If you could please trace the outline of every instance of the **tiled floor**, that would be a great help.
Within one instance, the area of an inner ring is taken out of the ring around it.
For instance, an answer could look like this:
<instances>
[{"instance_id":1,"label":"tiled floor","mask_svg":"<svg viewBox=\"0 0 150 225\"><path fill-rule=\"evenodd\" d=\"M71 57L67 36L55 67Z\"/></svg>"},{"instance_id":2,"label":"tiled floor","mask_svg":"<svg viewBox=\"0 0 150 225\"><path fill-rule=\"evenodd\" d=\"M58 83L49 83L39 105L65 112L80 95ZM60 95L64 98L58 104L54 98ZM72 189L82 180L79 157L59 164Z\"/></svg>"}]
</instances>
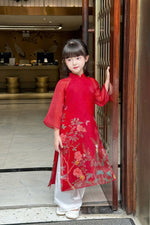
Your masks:
<instances>
[{"instance_id":1,"label":"tiled floor","mask_svg":"<svg viewBox=\"0 0 150 225\"><path fill-rule=\"evenodd\" d=\"M0 142L1 149L0 150L0 169L30 168L45 167L52 167L53 155L54 155L53 142L53 130L48 128L42 123L49 107L50 100L12 100L7 101L1 101L0 106L1 115L0 120L1 125L0 134L1 137ZM32 171L28 172L14 172L0 173L1 186L0 193L0 208L31 205L34 206L46 206L53 205L53 187L50 191L47 186L50 175L50 171ZM100 187L93 187L87 188L85 195L84 202L88 204L95 202L98 204L103 203L108 203Z\"/></svg>"},{"instance_id":2,"label":"tiled floor","mask_svg":"<svg viewBox=\"0 0 150 225\"><path fill-rule=\"evenodd\" d=\"M1 101L0 106L0 125L1 123L0 132L1 137L0 142L1 149L0 150L0 169L12 168L33 167L43 167L52 166L52 161L54 152L53 147L53 131L45 126L43 123L44 116L45 116L49 106L49 100L22 100L14 101L16 100L8 101Z\"/></svg>"},{"instance_id":3,"label":"tiled floor","mask_svg":"<svg viewBox=\"0 0 150 225\"><path fill-rule=\"evenodd\" d=\"M0 209L12 208L16 208L30 206L34 207L45 206L55 206L53 201L53 197L54 187L53 185L50 190L47 186L50 175L50 171L33 171L31 172L21 172L1 173L0 176L1 185L0 192ZM87 188L84 197L83 201L83 205L92 205L94 204L99 205L103 203L106 205L107 204L106 199L100 187L96 186L92 187Z\"/></svg>"}]
</instances>

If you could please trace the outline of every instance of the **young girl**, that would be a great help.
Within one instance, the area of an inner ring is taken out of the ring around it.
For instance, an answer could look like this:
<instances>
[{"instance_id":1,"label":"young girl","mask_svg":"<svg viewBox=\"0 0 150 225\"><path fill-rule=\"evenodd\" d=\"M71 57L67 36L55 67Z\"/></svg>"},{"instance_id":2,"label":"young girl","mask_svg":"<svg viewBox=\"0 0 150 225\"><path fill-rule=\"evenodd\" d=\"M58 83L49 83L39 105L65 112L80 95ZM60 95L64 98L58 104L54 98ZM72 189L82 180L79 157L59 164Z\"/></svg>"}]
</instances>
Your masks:
<instances>
[{"instance_id":1,"label":"young girl","mask_svg":"<svg viewBox=\"0 0 150 225\"><path fill-rule=\"evenodd\" d=\"M98 129L94 117L95 105L104 106L109 100L109 95L111 91L109 91L110 83L109 67L106 72L106 80L101 90L98 83L95 79L88 76L87 68L87 64L89 57L87 47L81 40L75 39L71 39L65 45L62 53L64 69L69 76L66 78L60 80L57 84L51 104L47 115L44 121L45 125L51 128L54 128L54 142L55 152L53 169L51 179L48 186L55 183L54 201L58 206L56 213L59 215L66 215L67 218L76 219L79 215L80 208L82 204L82 200L84 193L86 187L110 182L116 179L111 167L104 148L99 137Z\"/></svg>"}]
</instances>

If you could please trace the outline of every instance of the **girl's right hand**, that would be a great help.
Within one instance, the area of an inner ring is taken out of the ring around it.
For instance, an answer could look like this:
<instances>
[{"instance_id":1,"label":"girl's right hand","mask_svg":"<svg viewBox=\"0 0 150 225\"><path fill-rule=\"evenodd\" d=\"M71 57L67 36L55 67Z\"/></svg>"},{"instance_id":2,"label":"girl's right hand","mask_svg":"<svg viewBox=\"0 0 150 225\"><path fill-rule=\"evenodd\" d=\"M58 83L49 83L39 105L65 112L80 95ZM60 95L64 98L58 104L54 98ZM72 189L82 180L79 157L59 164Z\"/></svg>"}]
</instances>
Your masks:
<instances>
[{"instance_id":1,"label":"girl's right hand","mask_svg":"<svg viewBox=\"0 0 150 225\"><path fill-rule=\"evenodd\" d=\"M59 133L59 129L55 128L54 131L54 149L58 152L60 153L60 147L63 148L62 141Z\"/></svg>"}]
</instances>

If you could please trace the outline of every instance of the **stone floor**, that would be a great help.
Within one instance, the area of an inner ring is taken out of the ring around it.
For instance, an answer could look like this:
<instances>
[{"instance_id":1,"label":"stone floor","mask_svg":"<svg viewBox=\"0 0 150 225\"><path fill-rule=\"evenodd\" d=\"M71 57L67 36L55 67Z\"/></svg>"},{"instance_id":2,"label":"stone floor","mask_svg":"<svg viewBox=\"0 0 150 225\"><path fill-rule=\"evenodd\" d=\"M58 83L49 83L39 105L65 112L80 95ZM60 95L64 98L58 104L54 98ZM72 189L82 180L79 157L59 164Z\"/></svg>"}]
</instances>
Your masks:
<instances>
[{"instance_id":1,"label":"stone floor","mask_svg":"<svg viewBox=\"0 0 150 225\"><path fill-rule=\"evenodd\" d=\"M0 210L0 224L3 225L5 224L6 225L16 224L21 225L19 224L35 223L46 222L68 221L65 216L57 216L55 212L55 207L35 207L31 208L27 207L29 208L10 209L6 210ZM132 216L127 216L122 210L118 210L116 214L115 212L112 214L81 214L78 220L93 219L97 219L99 225L101 219L116 218L132 218L136 225L141 225L137 219L138 218L136 218Z\"/></svg>"},{"instance_id":2,"label":"stone floor","mask_svg":"<svg viewBox=\"0 0 150 225\"><path fill-rule=\"evenodd\" d=\"M64 217L59 217L55 215L55 206L53 202L53 186L50 191L47 186L51 172L47 170L44 170L44 168L52 167L52 162L54 153L53 144L53 131L43 124L43 120L49 107L50 99L37 99L31 100L0 100L0 107L0 164L0 224L8 224L36 222L56 221L65 220L67 219ZM83 206L94 205L108 205L107 201L100 187L98 186L86 188L85 195L83 201ZM108 217L108 215L87 215L81 214L80 219L91 218L97 218ZM115 213L110 214L109 216L119 216L128 217L121 209ZM22 171L17 169L30 169L30 171ZM41 171L37 171L40 167Z\"/></svg>"},{"instance_id":3,"label":"stone floor","mask_svg":"<svg viewBox=\"0 0 150 225\"><path fill-rule=\"evenodd\" d=\"M49 179L50 175L50 171L33 171L29 172L18 172L0 173L1 188L0 189L0 209L12 208L16 208L30 206L34 207L43 206L55 206L53 202L53 199L54 185L50 190L47 186ZM83 201L83 205L92 205L94 204L99 205L103 203L106 205L107 203L106 199L100 187L96 186L94 186L86 189L86 190Z\"/></svg>"},{"instance_id":4,"label":"stone floor","mask_svg":"<svg viewBox=\"0 0 150 225\"><path fill-rule=\"evenodd\" d=\"M14 168L33 167L43 167L52 166L53 154L54 154L53 145L53 131L45 126L43 123L44 118L48 109L50 100L10 100L6 101L1 99L0 108L0 122L1 126L0 131L1 138L0 141L1 150L0 151L0 157L1 161L0 165L0 169Z\"/></svg>"}]
</instances>

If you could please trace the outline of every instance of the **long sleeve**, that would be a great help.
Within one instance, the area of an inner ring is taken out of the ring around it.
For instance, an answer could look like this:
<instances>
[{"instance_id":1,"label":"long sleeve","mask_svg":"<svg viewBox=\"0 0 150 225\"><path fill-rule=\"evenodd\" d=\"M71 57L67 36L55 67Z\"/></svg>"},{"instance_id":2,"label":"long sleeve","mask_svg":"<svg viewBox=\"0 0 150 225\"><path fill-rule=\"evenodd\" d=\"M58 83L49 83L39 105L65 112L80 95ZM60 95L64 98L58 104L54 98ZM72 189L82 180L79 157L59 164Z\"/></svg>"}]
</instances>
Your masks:
<instances>
[{"instance_id":1,"label":"long sleeve","mask_svg":"<svg viewBox=\"0 0 150 225\"><path fill-rule=\"evenodd\" d=\"M47 114L43 122L44 122L44 124L50 128L57 128L59 129L61 124L61 120L63 111L65 96L65 90L66 84L65 79L63 79L59 81L56 86L52 100Z\"/></svg>"},{"instance_id":2,"label":"long sleeve","mask_svg":"<svg viewBox=\"0 0 150 225\"><path fill-rule=\"evenodd\" d=\"M95 104L97 104L99 106L103 106L108 102L110 97L106 90L105 85L102 86L101 91L98 83L95 79L92 79L95 89Z\"/></svg>"}]
</instances>

